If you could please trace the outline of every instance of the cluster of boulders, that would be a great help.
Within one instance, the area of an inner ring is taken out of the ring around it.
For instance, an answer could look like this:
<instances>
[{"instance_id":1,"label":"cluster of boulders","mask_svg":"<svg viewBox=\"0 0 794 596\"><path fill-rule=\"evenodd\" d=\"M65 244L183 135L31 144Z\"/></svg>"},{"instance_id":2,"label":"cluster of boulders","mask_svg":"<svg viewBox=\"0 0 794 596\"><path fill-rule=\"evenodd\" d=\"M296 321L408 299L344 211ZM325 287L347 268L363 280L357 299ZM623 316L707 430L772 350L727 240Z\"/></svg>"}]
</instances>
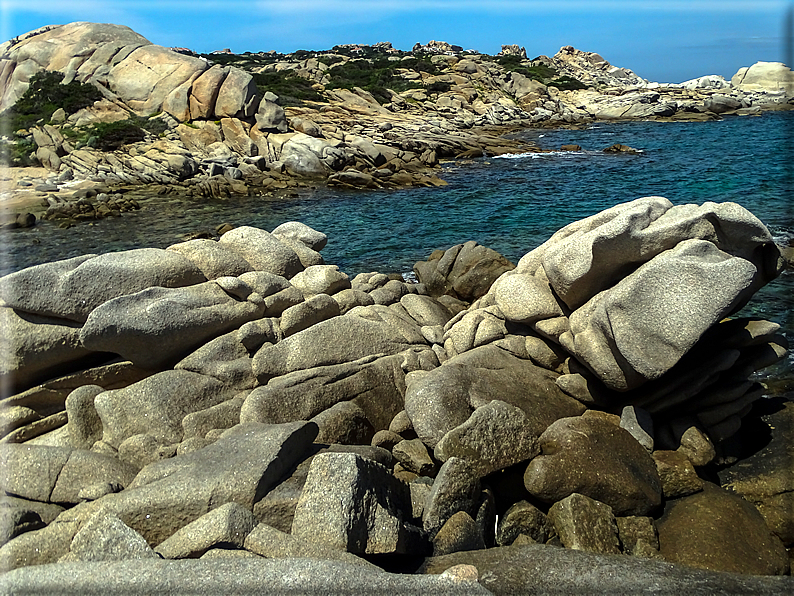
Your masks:
<instances>
[{"instance_id":1,"label":"cluster of boulders","mask_svg":"<svg viewBox=\"0 0 794 596\"><path fill-rule=\"evenodd\" d=\"M636 569L628 554L645 559L643 576L729 585L728 590L789 590L790 579L757 581L660 564L665 561L713 571L759 575L788 574L792 533L790 469L763 470L779 480L766 484L743 478L754 503L714 483L709 468L724 441L733 435L764 390L751 375L786 354L787 342L773 322L729 317L780 271L779 253L764 225L736 203L673 206L661 197L646 197L568 225L514 265L476 241L456 245L414 266L419 284L377 272L350 277L322 260L326 235L293 221L268 232L250 227L232 228L217 239L195 239L168 247L79 257L35 266L0 278L0 316L10 342L2 363L1 513L6 528L0 553L2 569L52 565L5 574L9 586L52 585L71 573L68 585L94 589L115 569L145 580L190 582L186 575L253 573L260 557L309 566L311 578L330 567L340 581L397 581L377 567L447 574L398 588L469 594L500 581L493 557L548 556L565 568L569 549L594 553L586 564Z\"/></svg>"}]
</instances>

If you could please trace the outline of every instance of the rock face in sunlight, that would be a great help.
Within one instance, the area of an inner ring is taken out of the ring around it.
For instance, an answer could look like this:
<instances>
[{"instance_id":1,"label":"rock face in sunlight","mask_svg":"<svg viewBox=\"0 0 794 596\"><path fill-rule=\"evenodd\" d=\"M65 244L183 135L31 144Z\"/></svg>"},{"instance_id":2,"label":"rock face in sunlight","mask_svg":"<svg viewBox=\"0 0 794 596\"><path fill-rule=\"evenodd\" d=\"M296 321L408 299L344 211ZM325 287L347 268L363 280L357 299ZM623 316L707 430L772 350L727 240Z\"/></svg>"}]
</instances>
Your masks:
<instances>
[{"instance_id":1,"label":"rock face in sunlight","mask_svg":"<svg viewBox=\"0 0 794 596\"><path fill-rule=\"evenodd\" d=\"M577 585L566 560L621 567L625 590L639 577L665 585L685 581L734 590L789 590L792 579L748 577L735 574L785 575L789 568L792 514L781 505L793 489L773 467L774 486L728 475L736 494L717 487L706 466L729 453L731 440L758 423L754 406L766 390L752 375L786 355L787 343L775 322L730 317L781 271L782 260L764 224L735 203L674 206L663 197L643 197L570 224L514 264L473 242L437 252L415 267L418 284L373 272L350 278L333 265L315 264L326 235L294 221L272 231L234 228L218 241L194 240L169 247L158 260L126 258L143 249L45 264L0 278L4 314L15 325L10 350L3 353L3 421L0 463L8 526L0 552L4 585L32 588L57 582L83 590L123 569L157 589L166 578L185 583L204 574L244 581L253 570L304 569L304 581L333 566L335 585L367 586L370 575L402 592L481 593L501 575L488 572L491 558L550 557L563 585ZM424 556L423 570L443 575L391 575L378 568L417 567ZM542 587L545 575L526 572L510 585ZM618 552L636 557L601 559Z\"/></svg>"}]
</instances>

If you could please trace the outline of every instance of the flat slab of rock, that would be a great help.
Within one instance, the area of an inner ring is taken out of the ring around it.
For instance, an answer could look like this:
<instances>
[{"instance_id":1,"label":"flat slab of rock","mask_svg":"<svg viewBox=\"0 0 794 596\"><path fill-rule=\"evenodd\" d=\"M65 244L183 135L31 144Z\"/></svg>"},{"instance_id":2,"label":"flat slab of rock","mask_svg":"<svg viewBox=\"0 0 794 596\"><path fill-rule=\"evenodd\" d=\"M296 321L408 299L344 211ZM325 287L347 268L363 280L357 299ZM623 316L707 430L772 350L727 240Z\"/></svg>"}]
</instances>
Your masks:
<instances>
[{"instance_id":1,"label":"flat slab of rock","mask_svg":"<svg viewBox=\"0 0 794 596\"><path fill-rule=\"evenodd\" d=\"M481 585L495 594L537 594L547 596L557 596L561 594L633 594L658 593L653 587L661 588L664 594L690 594L696 596L710 596L715 593L764 595L769 594L784 596L794 590L794 577L764 577L706 571L685 566L631 557L590 553L542 545L527 545L456 553L427 559L420 572L438 574L457 565L473 565L479 571Z\"/></svg>"},{"instance_id":2,"label":"flat slab of rock","mask_svg":"<svg viewBox=\"0 0 794 596\"><path fill-rule=\"evenodd\" d=\"M370 594L380 596L414 596L418 594L436 594L440 596L487 596L491 594L474 579L464 581L453 575L414 575L392 574L362 566L334 561L324 561L309 559L222 559L102 562L98 563L72 563L19 569L4 575L0 581L4 591L11 593L67 593L100 596L110 593L176 595L188 593L199 596L221 594L284 594L297 592L307 594Z\"/></svg>"}]
</instances>

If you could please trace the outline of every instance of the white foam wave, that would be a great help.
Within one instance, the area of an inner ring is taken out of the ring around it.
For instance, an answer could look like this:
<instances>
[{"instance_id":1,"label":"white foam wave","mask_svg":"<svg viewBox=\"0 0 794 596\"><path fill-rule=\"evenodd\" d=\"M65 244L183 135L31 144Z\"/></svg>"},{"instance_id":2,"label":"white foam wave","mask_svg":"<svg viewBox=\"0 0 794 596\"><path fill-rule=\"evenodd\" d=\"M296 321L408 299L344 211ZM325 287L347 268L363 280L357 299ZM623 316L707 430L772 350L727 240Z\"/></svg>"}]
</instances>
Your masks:
<instances>
[{"instance_id":1,"label":"white foam wave","mask_svg":"<svg viewBox=\"0 0 794 596\"><path fill-rule=\"evenodd\" d=\"M546 152L530 152L514 154L507 154L496 156L493 159L520 159L525 158L536 159L540 159L556 157L570 158L572 157L586 155L587 153L583 151L550 151Z\"/></svg>"}]
</instances>

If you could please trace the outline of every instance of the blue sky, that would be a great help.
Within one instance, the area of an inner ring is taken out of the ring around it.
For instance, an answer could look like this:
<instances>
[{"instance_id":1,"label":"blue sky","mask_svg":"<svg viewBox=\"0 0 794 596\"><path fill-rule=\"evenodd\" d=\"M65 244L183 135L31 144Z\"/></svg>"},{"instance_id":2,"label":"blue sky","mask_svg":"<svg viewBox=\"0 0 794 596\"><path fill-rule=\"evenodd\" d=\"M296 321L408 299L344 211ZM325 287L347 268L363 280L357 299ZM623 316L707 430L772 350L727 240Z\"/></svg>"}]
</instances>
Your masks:
<instances>
[{"instance_id":1,"label":"blue sky","mask_svg":"<svg viewBox=\"0 0 794 596\"><path fill-rule=\"evenodd\" d=\"M4 40L45 25L82 21L107 22L127 25L157 45L187 47L202 53L228 47L235 52L276 50L284 53L300 49L330 49L334 44L390 42L399 49L410 50L414 43L441 40L490 54L498 53L502 43L524 45L530 58L541 54L554 55L563 44L598 53L613 64L629 68L646 79L663 82L678 82L705 74L733 75L739 68L760 61L785 61L784 18L794 3L789 0L317 0L0 0L0 31Z\"/></svg>"}]
</instances>

